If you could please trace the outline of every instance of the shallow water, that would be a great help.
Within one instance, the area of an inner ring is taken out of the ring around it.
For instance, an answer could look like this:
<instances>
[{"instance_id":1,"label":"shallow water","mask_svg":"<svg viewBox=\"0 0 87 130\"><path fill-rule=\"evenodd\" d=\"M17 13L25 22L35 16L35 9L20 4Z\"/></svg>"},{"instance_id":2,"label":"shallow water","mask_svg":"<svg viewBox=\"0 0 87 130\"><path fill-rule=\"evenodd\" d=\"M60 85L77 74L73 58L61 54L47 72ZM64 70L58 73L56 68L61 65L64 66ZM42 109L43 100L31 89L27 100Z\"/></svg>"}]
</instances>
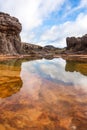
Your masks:
<instances>
[{"instance_id":1,"label":"shallow water","mask_svg":"<svg viewBox=\"0 0 87 130\"><path fill-rule=\"evenodd\" d=\"M58 59L48 60L44 59L40 60L24 60L26 59L20 60L15 60L1 61L0 64L0 130L87 130L87 63L77 62L66 61L62 59Z\"/></svg>"}]
</instances>

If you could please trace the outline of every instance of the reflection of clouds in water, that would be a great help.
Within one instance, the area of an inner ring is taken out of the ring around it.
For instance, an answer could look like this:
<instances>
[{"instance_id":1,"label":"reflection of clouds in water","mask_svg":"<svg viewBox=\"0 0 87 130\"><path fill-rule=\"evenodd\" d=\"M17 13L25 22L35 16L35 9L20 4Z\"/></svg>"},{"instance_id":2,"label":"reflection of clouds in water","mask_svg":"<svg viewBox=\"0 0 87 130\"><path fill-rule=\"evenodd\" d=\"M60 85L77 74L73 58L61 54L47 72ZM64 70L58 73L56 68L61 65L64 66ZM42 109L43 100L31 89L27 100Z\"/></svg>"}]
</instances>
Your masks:
<instances>
[{"instance_id":1,"label":"reflection of clouds in water","mask_svg":"<svg viewBox=\"0 0 87 130\"><path fill-rule=\"evenodd\" d=\"M49 60L50 64L52 65L48 66L45 64L43 64L40 66L43 73L44 72L46 74L51 76L51 78L53 78L57 80L60 80L66 83L70 82L71 83L75 86L77 86L75 85L84 86L86 89L87 83L87 77L83 75L78 72L67 72L66 73L65 68L63 63L65 63L61 61L63 60L57 59L56 60L56 64L55 65L53 64L51 64L51 60L50 62Z\"/></svg>"},{"instance_id":2,"label":"reflection of clouds in water","mask_svg":"<svg viewBox=\"0 0 87 130\"><path fill-rule=\"evenodd\" d=\"M36 100L39 98L38 92L42 83L41 78L40 80L39 76L34 73L31 73L27 67L26 65L22 66L21 77L21 78L23 82L23 85L21 91L23 91L23 93L27 93L25 94L29 96L30 94L30 97ZM33 67L32 68L33 70Z\"/></svg>"},{"instance_id":3,"label":"reflection of clouds in water","mask_svg":"<svg viewBox=\"0 0 87 130\"><path fill-rule=\"evenodd\" d=\"M62 59L58 59L48 60L42 59L44 60L38 60L30 62L23 63L22 66L22 70L24 71L25 69L28 73L31 72L29 73L34 73L35 75L35 73L41 76L46 78L48 77L52 80L63 81L61 82L69 83L73 84L75 87L78 86L77 88L79 89L81 86L82 88L87 90L86 85L87 87L87 77L83 75L78 72L66 72L65 69L66 62Z\"/></svg>"}]
</instances>

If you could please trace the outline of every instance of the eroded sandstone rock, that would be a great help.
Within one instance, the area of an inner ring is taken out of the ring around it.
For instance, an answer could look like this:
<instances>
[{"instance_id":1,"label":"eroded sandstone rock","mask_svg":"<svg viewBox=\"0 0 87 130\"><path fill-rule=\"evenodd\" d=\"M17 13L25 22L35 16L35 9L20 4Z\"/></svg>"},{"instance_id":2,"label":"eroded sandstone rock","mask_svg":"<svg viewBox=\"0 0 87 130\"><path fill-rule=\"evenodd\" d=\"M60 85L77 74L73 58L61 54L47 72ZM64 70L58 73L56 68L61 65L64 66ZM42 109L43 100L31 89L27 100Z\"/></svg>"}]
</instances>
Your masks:
<instances>
[{"instance_id":1,"label":"eroded sandstone rock","mask_svg":"<svg viewBox=\"0 0 87 130\"><path fill-rule=\"evenodd\" d=\"M13 17L12 17L8 14L0 12L0 54L5 54L16 55L22 53L20 52L21 40L20 35L19 35L22 29L22 27L20 23L17 18Z\"/></svg>"},{"instance_id":2,"label":"eroded sandstone rock","mask_svg":"<svg viewBox=\"0 0 87 130\"><path fill-rule=\"evenodd\" d=\"M66 40L67 46L67 50L73 51L77 52L75 51L82 51L86 52L87 48L87 34L85 34L85 35L81 37L76 37L78 38L74 37L67 37Z\"/></svg>"},{"instance_id":3,"label":"eroded sandstone rock","mask_svg":"<svg viewBox=\"0 0 87 130\"><path fill-rule=\"evenodd\" d=\"M21 53L24 54L36 54L38 51L38 53L42 51L43 47L41 46L28 43L22 42L21 45Z\"/></svg>"}]
</instances>

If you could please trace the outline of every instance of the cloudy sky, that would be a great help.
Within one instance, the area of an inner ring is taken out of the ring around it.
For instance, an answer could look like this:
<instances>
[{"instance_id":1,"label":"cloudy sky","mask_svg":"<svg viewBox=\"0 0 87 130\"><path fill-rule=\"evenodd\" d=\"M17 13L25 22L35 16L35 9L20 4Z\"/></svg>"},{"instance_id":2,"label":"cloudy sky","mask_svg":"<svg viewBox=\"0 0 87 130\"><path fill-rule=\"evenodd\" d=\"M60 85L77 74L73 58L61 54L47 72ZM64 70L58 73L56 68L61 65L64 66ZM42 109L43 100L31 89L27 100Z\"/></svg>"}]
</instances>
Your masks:
<instances>
[{"instance_id":1,"label":"cloudy sky","mask_svg":"<svg viewBox=\"0 0 87 130\"><path fill-rule=\"evenodd\" d=\"M69 36L79 36L83 35L87 33L87 0L0 0L0 11L3 12L9 13L12 16L14 16L18 18L22 24L22 31L21 35L22 41L33 43L41 45L50 45L50 44L58 47L62 47L66 46L66 37Z\"/></svg>"}]
</instances>

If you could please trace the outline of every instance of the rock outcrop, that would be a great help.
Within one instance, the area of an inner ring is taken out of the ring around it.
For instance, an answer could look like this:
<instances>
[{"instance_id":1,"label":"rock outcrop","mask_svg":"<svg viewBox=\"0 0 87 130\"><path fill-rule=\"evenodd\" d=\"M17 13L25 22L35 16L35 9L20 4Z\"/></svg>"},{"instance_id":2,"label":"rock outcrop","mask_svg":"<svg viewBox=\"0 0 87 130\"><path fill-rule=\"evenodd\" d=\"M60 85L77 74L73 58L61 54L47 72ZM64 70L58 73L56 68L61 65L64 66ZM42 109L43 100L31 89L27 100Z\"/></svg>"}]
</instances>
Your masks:
<instances>
[{"instance_id":1,"label":"rock outcrop","mask_svg":"<svg viewBox=\"0 0 87 130\"><path fill-rule=\"evenodd\" d=\"M76 52L81 51L86 52L87 50L87 34L85 34L85 35L81 37L76 37L78 38L74 37L67 37L66 40L67 44L67 48L66 49L71 51L72 52Z\"/></svg>"},{"instance_id":2,"label":"rock outcrop","mask_svg":"<svg viewBox=\"0 0 87 130\"><path fill-rule=\"evenodd\" d=\"M41 46L28 43L22 42L21 45L21 53L24 54L36 54L38 51L38 53L42 51L43 47L41 47Z\"/></svg>"},{"instance_id":3,"label":"rock outcrop","mask_svg":"<svg viewBox=\"0 0 87 130\"><path fill-rule=\"evenodd\" d=\"M51 51L52 49L52 51L56 49L57 48L51 45L46 45L45 47L44 45L44 50L46 50Z\"/></svg>"},{"instance_id":4,"label":"rock outcrop","mask_svg":"<svg viewBox=\"0 0 87 130\"><path fill-rule=\"evenodd\" d=\"M22 27L17 18L13 17L12 17L8 14L0 12L0 54L5 54L16 55L22 53L20 52L21 40L20 35L19 35L22 29Z\"/></svg>"}]
</instances>

